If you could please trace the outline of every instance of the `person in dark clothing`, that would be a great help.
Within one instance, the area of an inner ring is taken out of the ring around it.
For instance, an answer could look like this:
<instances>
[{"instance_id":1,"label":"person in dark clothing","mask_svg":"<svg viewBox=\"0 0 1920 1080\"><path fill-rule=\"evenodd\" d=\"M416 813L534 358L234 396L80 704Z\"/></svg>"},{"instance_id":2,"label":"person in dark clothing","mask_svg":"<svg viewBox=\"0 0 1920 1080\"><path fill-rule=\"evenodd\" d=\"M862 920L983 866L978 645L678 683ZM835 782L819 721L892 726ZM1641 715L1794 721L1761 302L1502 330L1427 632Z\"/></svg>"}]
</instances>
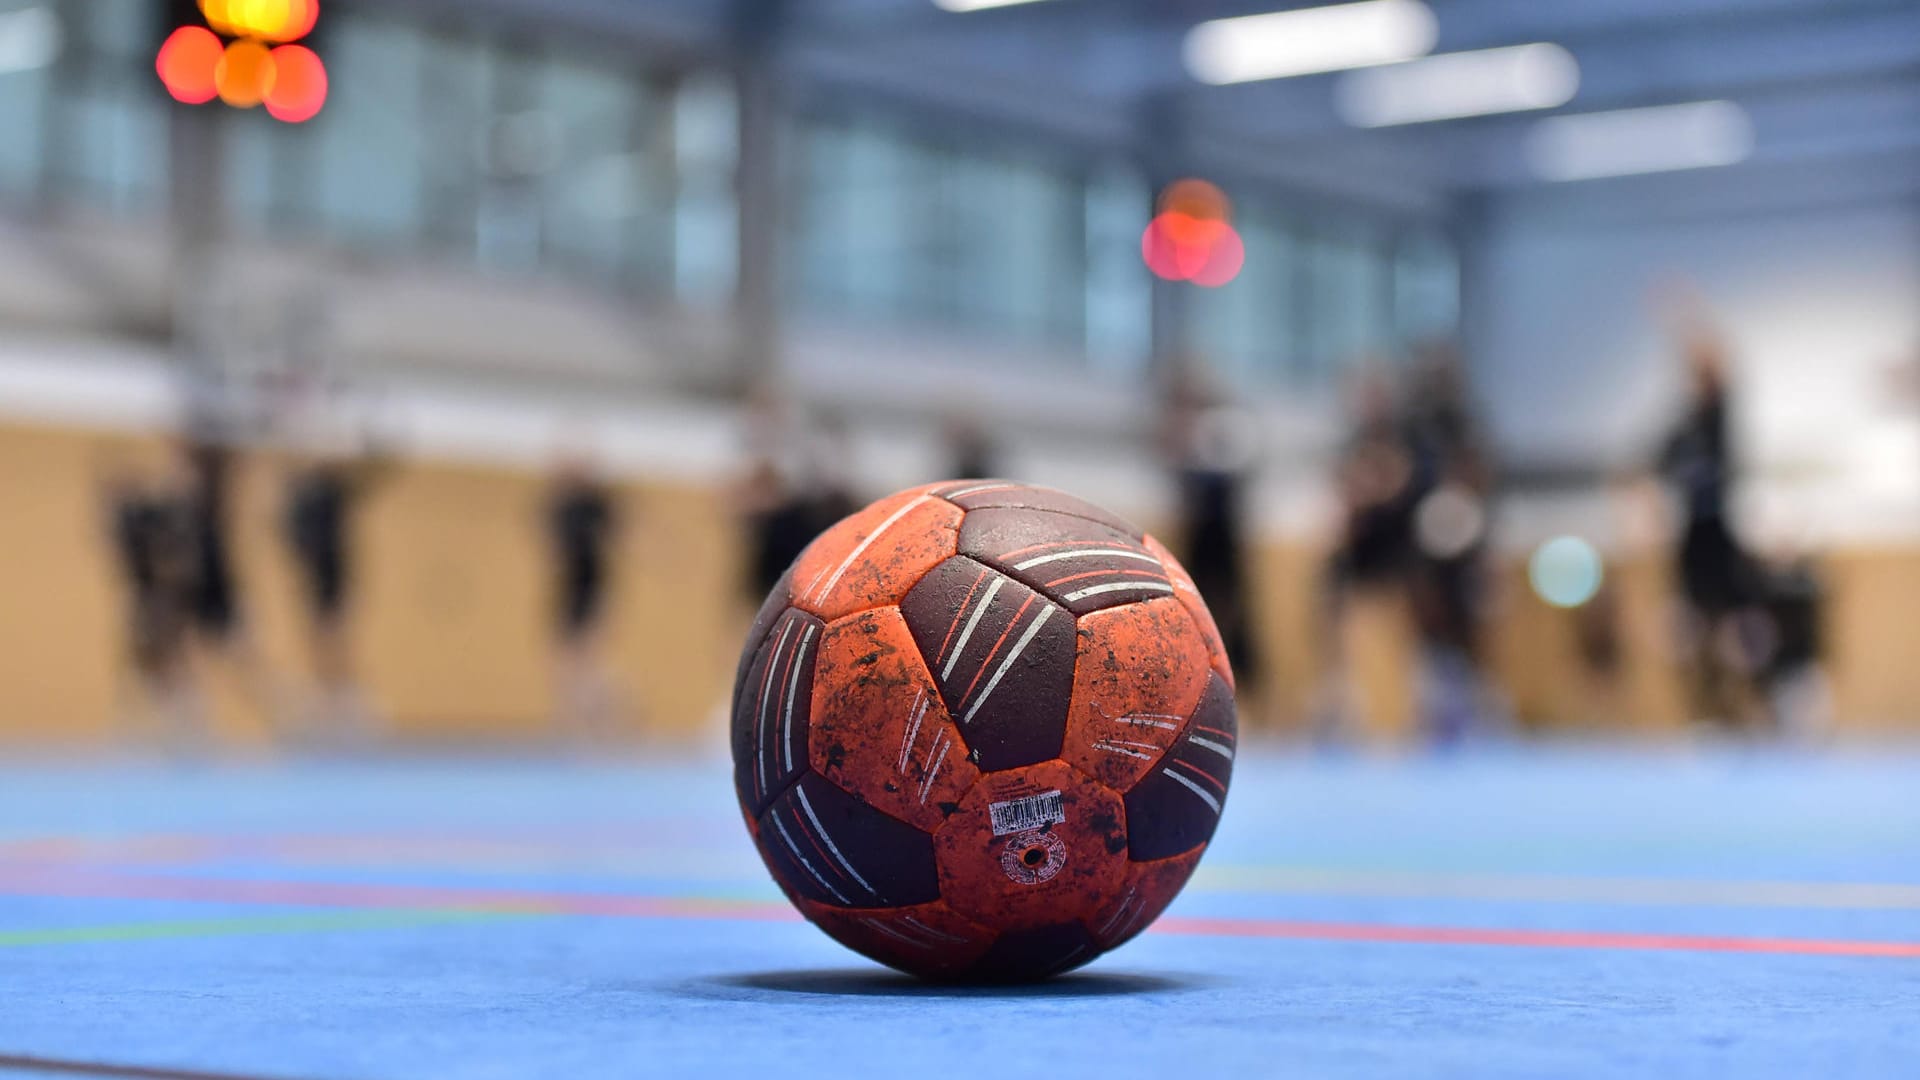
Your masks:
<instances>
[{"instance_id":1,"label":"person in dark clothing","mask_svg":"<svg viewBox=\"0 0 1920 1080\"><path fill-rule=\"evenodd\" d=\"M1245 490L1257 453L1257 435L1248 416L1226 404L1210 385L1203 369L1191 366L1177 375L1168 393L1161 448L1175 476L1178 512L1177 543L1186 569L1214 617L1241 692L1258 692L1263 674L1255 635L1249 570L1250 552L1245 532Z\"/></svg>"},{"instance_id":2,"label":"person in dark clothing","mask_svg":"<svg viewBox=\"0 0 1920 1080\"><path fill-rule=\"evenodd\" d=\"M301 471L290 481L286 512L286 538L296 559L306 593L310 615L317 625L336 623L344 617L348 593L350 569L349 517L355 493L351 467L339 462L324 462Z\"/></svg>"},{"instance_id":3,"label":"person in dark clothing","mask_svg":"<svg viewBox=\"0 0 1920 1080\"><path fill-rule=\"evenodd\" d=\"M130 467L117 468L105 483L106 526L126 592L128 659L138 686L138 700L134 706L139 724L166 739L193 738L205 728L204 711L191 664L190 643L198 595L198 545L193 508L184 476L150 477Z\"/></svg>"},{"instance_id":4,"label":"person in dark clothing","mask_svg":"<svg viewBox=\"0 0 1920 1080\"><path fill-rule=\"evenodd\" d=\"M1823 667L1825 636L1822 623L1827 592L1814 559L1803 554L1785 560L1768 574L1764 606L1769 626L1768 645L1759 673L1759 683L1767 698L1773 724L1781 732L1808 738L1822 734L1830 720L1830 692Z\"/></svg>"},{"instance_id":5,"label":"person in dark clothing","mask_svg":"<svg viewBox=\"0 0 1920 1080\"><path fill-rule=\"evenodd\" d=\"M1350 631L1366 609L1404 603L1416 555L1415 517L1421 493L1407 427L1398 413L1394 386L1383 371L1368 368L1357 375L1350 387L1350 432L1337 457L1333 481L1339 506L1333 550L1321 578L1319 617L1326 658L1313 722L1317 736L1330 740L1347 739L1375 726L1369 716L1372 694L1354 669L1356 658L1348 655Z\"/></svg>"},{"instance_id":6,"label":"person in dark clothing","mask_svg":"<svg viewBox=\"0 0 1920 1080\"><path fill-rule=\"evenodd\" d=\"M946 475L948 479L991 478L1000 474L993 442L975 417L968 413L954 413L947 421L945 429L946 448L950 464Z\"/></svg>"},{"instance_id":7,"label":"person in dark clothing","mask_svg":"<svg viewBox=\"0 0 1920 1080\"><path fill-rule=\"evenodd\" d=\"M756 607L774 589L781 577L818 534L821 527L819 508L783 476L777 466L770 459L753 463L736 494L748 543L747 599Z\"/></svg>"},{"instance_id":8,"label":"person in dark clothing","mask_svg":"<svg viewBox=\"0 0 1920 1080\"><path fill-rule=\"evenodd\" d=\"M1482 634L1489 577L1487 562L1492 481L1491 456L1471 406L1462 372L1450 348L1430 345L1413 373L1404 426L1410 469L1408 496L1414 500L1408 582L1413 618L1423 646L1425 683L1423 716L1426 733L1444 745L1501 711L1485 678Z\"/></svg>"},{"instance_id":9,"label":"person in dark clothing","mask_svg":"<svg viewBox=\"0 0 1920 1080\"><path fill-rule=\"evenodd\" d=\"M557 570L558 626L562 638L575 639L592 633L598 626L604 603L609 570L608 550L617 525L610 493L579 465L569 465L558 475L548 508L549 531Z\"/></svg>"},{"instance_id":10,"label":"person in dark clothing","mask_svg":"<svg viewBox=\"0 0 1920 1080\"><path fill-rule=\"evenodd\" d=\"M1336 478L1342 509L1339 537L1329 574L1335 594L1353 589L1404 584L1415 554L1414 517L1422 486L1415 472L1417 463L1404 428L1396 416L1392 388L1383 375L1374 372L1361 377L1356 393L1354 426L1340 455Z\"/></svg>"},{"instance_id":11,"label":"person in dark clothing","mask_svg":"<svg viewBox=\"0 0 1920 1080\"><path fill-rule=\"evenodd\" d=\"M1688 621L1687 657L1695 705L1700 717L1734 725L1752 712L1747 701L1750 635L1744 632L1761 598L1760 574L1730 523L1729 502L1737 471L1730 434L1730 394L1724 346L1702 319L1692 318L1682 334L1691 385L1688 404L1656 455L1657 470L1677 497L1684 518L1673 557Z\"/></svg>"},{"instance_id":12,"label":"person in dark clothing","mask_svg":"<svg viewBox=\"0 0 1920 1080\"><path fill-rule=\"evenodd\" d=\"M326 454L293 471L288 480L283 522L284 536L305 593L310 660L317 690L308 728L352 740L366 734L373 720L356 683L347 631L354 572L352 536L355 514L384 471L384 460L377 453L354 459L342 454Z\"/></svg>"},{"instance_id":13,"label":"person in dark clothing","mask_svg":"<svg viewBox=\"0 0 1920 1080\"><path fill-rule=\"evenodd\" d=\"M555 574L556 626L556 727L577 737L598 740L612 736L618 695L599 655L600 634L612 570L611 548L621 529L612 493L582 458L564 457L554 473L546 509L546 523Z\"/></svg>"},{"instance_id":14,"label":"person in dark clothing","mask_svg":"<svg viewBox=\"0 0 1920 1080\"><path fill-rule=\"evenodd\" d=\"M237 632L239 621L238 587L232 564L230 548L230 503L233 456L231 449L211 439L193 442L187 449L195 483L190 504L193 518L196 553L196 580L194 617L201 633L218 645L229 641Z\"/></svg>"},{"instance_id":15,"label":"person in dark clothing","mask_svg":"<svg viewBox=\"0 0 1920 1080\"><path fill-rule=\"evenodd\" d=\"M246 624L240 576L235 571L232 540L233 493L237 452L216 434L203 433L191 439L182 450L192 482L184 504L191 521L194 551L194 584L190 615L200 655L222 661L234 673L256 712L269 723L277 719L275 684Z\"/></svg>"}]
</instances>

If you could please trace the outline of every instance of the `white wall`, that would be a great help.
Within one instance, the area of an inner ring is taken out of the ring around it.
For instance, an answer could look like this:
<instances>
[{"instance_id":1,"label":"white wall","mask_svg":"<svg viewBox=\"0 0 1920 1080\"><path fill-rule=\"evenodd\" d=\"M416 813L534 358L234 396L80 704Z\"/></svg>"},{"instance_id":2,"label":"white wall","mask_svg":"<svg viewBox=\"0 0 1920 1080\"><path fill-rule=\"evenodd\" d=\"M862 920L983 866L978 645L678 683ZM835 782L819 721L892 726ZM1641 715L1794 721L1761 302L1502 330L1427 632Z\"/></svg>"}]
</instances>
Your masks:
<instances>
[{"instance_id":1,"label":"white wall","mask_svg":"<svg viewBox=\"0 0 1920 1080\"><path fill-rule=\"evenodd\" d=\"M1755 210L1714 217L1599 212L1603 202L1591 191L1508 204L1489 215L1470 281L1477 382L1510 462L1619 467L1644 459L1679 407L1683 371L1648 299L1665 280L1691 279L1715 310L1735 352L1737 439L1753 478L1742 507L1752 528L1835 538L1920 533L1920 370L1914 370L1903 399L1896 386L1901 367L1920 365L1920 205L1909 199Z\"/></svg>"}]
</instances>

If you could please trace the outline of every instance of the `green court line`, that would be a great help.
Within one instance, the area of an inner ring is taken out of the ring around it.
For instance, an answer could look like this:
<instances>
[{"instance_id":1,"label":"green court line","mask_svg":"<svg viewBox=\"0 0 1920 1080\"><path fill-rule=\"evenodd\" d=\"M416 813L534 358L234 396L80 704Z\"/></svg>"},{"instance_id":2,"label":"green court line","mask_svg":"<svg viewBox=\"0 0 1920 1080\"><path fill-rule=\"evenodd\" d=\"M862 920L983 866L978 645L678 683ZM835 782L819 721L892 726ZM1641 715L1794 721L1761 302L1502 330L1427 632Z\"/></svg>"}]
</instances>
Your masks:
<instances>
[{"instance_id":1,"label":"green court line","mask_svg":"<svg viewBox=\"0 0 1920 1080\"><path fill-rule=\"evenodd\" d=\"M468 922L545 917L539 912L444 909L417 911L347 911L209 920L189 920L16 931L0 930L0 947L23 947L124 942L256 934L310 933L331 931L393 929Z\"/></svg>"}]
</instances>

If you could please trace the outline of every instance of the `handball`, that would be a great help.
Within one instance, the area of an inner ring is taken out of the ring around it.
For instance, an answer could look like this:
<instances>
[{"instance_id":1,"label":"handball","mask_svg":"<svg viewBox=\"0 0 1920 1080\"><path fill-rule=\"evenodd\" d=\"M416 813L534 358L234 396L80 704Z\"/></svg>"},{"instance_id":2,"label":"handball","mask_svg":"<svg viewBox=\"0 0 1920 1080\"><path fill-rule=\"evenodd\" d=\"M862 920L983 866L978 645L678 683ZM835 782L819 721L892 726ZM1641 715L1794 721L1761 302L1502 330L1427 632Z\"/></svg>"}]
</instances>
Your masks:
<instances>
[{"instance_id":1,"label":"handball","mask_svg":"<svg viewBox=\"0 0 1920 1080\"><path fill-rule=\"evenodd\" d=\"M944 981L1009 982L1044 978L1079 966L1139 934L1166 908L1193 872L1217 826L1237 745L1233 677L1212 618L1187 573L1161 544L1110 512L1060 491L993 479L921 486L882 499L824 531L796 561L760 609L740 659L733 700L731 737L737 792L749 830L770 874L801 913L841 944L897 970Z\"/></svg>"}]
</instances>

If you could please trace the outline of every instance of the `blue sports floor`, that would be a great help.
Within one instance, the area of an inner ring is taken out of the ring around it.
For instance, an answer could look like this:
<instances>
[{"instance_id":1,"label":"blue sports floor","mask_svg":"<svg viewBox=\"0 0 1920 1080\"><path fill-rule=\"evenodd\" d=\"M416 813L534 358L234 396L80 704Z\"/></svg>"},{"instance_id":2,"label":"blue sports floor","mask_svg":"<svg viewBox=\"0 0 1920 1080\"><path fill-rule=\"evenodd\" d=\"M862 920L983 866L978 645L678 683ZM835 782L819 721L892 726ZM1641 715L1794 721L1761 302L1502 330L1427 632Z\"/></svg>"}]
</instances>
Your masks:
<instances>
[{"instance_id":1,"label":"blue sports floor","mask_svg":"<svg viewBox=\"0 0 1920 1080\"><path fill-rule=\"evenodd\" d=\"M1066 1077L1164 1076L1920 1077L1920 755L1746 751L1502 750L1449 758L1376 761L1251 753L1243 757L1222 831L1195 881L1156 930L1072 977L1016 991L930 988L877 969L791 917L753 855L734 811L725 764L692 760L649 766L433 761L233 767L0 767L0 1075L328 1079L645 1076Z\"/></svg>"}]
</instances>

